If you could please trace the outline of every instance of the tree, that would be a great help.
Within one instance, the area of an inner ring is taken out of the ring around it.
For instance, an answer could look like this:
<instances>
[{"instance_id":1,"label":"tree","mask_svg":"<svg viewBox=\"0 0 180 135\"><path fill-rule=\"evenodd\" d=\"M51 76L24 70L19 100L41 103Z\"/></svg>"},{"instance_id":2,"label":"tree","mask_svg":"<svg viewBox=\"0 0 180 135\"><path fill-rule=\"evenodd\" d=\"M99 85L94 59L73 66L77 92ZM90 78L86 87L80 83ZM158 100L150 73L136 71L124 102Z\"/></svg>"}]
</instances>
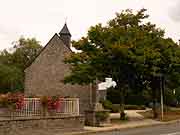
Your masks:
<instances>
[{"instance_id":1,"label":"tree","mask_svg":"<svg viewBox=\"0 0 180 135\"><path fill-rule=\"evenodd\" d=\"M14 42L14 44L13 51L10 52L6 50L6 49L0 52L0 91L1 93L10 92L10 91L13 92L19 90L23 91L24 87L24 70L33 60L38 54L42 47L39 43L35 38L30 39L28 38L26 39L22 37L16 42Z\"/></svg>"},{"instance_id":2,"label":"tree","mask_svg":"<svg viewBox=\"0 0 180 135\"><path fill-rule=\"evenodd\" d=\"M158 114L156 108L156 103L160 98L160 89L163 89L165 83L166 87L166 90L176 88L179 84L179 78L180 72L176 69L179 69L179 62L180 64L179 58L179 54L177 51L180 49L178 45L175 43L169 38L164 38L164 32L158 33L161 34L157 36L157 32L154 25L154 32L149 33L150 36L147 36L150 38L149 43L149 45L146 45L144 49L144 54L138 55L140 56L144 56L143 60L141 60L141 66L142 64L141 70L137 71L143 76L144 81L146 84L146 88L150 90L152 94L153 104L153 106L154 118L158 117ZM168 92L163 92L166 93Z\"/></svg>"},{"instance_id":3,"label":"tree","mask_svg":"<svg viewBox=\"0 0 180 135\"><path fill-rule=\"evenodd\" d=\"M29 39L31 38L24 39L26 38L22 37L18 40L19 41L14 42L14 48L13 46L14 52L12 53L11 62L20 68L24 70L35 58L38 54L42 48L42 47L39 42L34 38Z\"/></svg>"},{"instance_id":4,"label":"tree","mask_svg":"<svg viewBox=\"0 0 180 135\"><path fill-rule=\"evenodd\" d=\"M90 28L87 37L84 37L78 41L74 41L73 46L77 49L82 51L79 53L74 53L64 61L72 66L71 71L72 69L71 75L65 77L64 82L67 83L71 83L86 84L94 82L98 79L98 80L102 80L106 77L111 77L117 84L116 88L119 92L121 97L120 100L121 119L125 119L124 106L124 96L129 89L138 89L142 91L144 89L150 89L152 92L152 96L155 102L157 95L160 89L160 76L166 77L166 80L171 81L170 77L175 71L178 67L179 58L176 56L180 53L175 54L174 50L178 50L180 48L170 39L164 38L164 31L149 22L145 23L145 19L149 17L145 13L146 9L142 9L134 13L130 10L126 10L120 13L117 13L115 18L109 21L107 25L103 26L99 24ZM178 74L180 72L175 72ZM155 111L155 107L153 110Z\"/></svg>"},{"instance_id":5,"label":"tree","mask_svg":"<svg viewBox=\"0 0 180 135\"><path fill-rule=\"evenodd\" d=\"M0 91L1 93L12 92L19 90L22 91L23 89L23 72L18 68L14 66L1 65L0 68Z\"/></svg>"}]
</instances>

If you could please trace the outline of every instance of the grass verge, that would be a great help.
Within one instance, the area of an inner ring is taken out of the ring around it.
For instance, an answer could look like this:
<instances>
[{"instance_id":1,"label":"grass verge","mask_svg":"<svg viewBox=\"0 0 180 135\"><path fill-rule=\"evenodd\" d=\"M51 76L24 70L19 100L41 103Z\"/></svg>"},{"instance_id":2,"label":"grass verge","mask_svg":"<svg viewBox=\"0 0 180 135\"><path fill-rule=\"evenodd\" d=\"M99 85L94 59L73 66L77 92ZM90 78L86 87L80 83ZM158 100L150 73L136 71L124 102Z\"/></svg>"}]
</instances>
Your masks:
<instances>
[{"instance_id":1,"label":"grass verge","mask_svg":"<svg viewBox=\"0 0 180 135\"><path fill-rule=\"evenodd\" d=\"M163 121L168 121L180 119L180 109L178 108L171 108L165 111L164 112L164 116ZM152 110L148 110L150 111L143 112L139 112L139 114L143 115L146 119L147 118L153 119L153 114ZM156 120L162 121L161 118L161 113L162 112L158 111L158 118Z\"/></svg>"}]
</instances>

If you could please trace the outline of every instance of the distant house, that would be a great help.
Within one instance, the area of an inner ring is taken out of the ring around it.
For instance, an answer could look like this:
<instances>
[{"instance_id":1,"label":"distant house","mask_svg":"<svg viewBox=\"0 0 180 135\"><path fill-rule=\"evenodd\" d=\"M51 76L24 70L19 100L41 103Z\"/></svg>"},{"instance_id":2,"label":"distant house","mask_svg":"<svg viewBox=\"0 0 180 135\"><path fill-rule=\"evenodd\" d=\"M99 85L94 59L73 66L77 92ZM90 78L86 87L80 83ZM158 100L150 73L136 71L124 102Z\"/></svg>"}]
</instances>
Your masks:
<instances>
[{"instance_id":1,"label":"distant house","mask_svg":"<svg viewBox=\"0 0 180 135\"><path fill-rule=\"evenodd\" d=\"M26 68L25 73L25 94L28 95L51 95L49 96L57 95L73 97L79 97L80 99L80 112L83 113L84 111L89 109L93 101L92 95L96 92L91 91L91 90L90 86L82 86L78 85L64 84L62 81L66 75L67 75L71 72L70 69L69 65L65 64L64 62L64 58L70 54L72 53L70 46L71 40L71 35L66 24L65 24L59 34L56 33L50 40L47 44L41 51L34 61L32 62L30 66Z\"/></svg>"}]
</instances>

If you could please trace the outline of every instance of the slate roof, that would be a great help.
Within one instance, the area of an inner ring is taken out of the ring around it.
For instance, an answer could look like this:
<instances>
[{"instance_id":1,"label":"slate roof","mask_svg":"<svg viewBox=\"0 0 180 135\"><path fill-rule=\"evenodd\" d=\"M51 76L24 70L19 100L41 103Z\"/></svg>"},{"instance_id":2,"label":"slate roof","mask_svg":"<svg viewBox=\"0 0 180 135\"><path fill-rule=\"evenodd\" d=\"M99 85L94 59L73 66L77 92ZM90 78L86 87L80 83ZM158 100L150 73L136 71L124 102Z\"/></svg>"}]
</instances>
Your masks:
<instances>
[{"instance_id":1,"label":"slate roof","mask_svg":"<svg viewBox=\"0 0 180 135\"><path fill-rule=\"evenodd\" d=\"M67 35L71 36L71 34L68 28L66 22L65 24L61 30L59 34L60 35Z\"/></svg>"},{"instance_id":2,"label":"slate roof","mask_svg":"<svg viewBox=\"0 0 180 135\"><path fill-rule=\"evenodd\" d=\"M41 53L42 52L44 51L49 44L53 38L58 37L58 39L62 41L63 43L63 45L67 47L69 50L70 51L72 52L71 48L65 44L63 40L62 39L62 37L59 37L62 35L67 35L71 36L71 35L68 28L66 22L65 24L59 34L59 35L56 33L55 34L49 41L39 52L36 56L26 67L24 71L29 67L30 67L35 60Z\"/></svg>"},{"instance_id":3,"label":"slate roof","mask_svg":"<svg viewBox=\"0 0 180 135\"><path fill-rule=\"evenodd\" d=\"M61 40L64 46L66 46L69 50L70 51L72 52L71 48L64 44L64 43L60 36L56 33L54 35L49 41L39 52L36 56L26 67L24 71L29 67L30 67L37 57L44 51L51 41L51 39L52 41L54 37L55 39L56 35L60 41Z\"/></svg>"}]
</instances>

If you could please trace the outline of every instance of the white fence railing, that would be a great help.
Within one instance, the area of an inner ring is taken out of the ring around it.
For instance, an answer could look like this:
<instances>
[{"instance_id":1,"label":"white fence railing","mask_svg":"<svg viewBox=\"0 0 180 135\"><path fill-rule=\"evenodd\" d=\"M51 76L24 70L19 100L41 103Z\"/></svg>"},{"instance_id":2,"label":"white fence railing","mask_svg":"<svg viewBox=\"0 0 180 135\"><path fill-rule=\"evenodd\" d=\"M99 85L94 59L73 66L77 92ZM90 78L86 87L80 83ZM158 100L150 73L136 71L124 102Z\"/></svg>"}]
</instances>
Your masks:
<instances>
[{"instance_id":1,"label":"white fence railing","mask_svg":"<svg viewBox=\"0 0 180 135\"><path fill-rule=\"evenodd\" d=\"M48 112L49 114L47 115L51 115L66 116L78 116L79 114L79 99L77 98L61 98L61 100L59 102L59 106L55 109L48 109L47 113ZM26 117L27 116L38 116L42 115L42 106L39 98L24 98L24 103L22 108L20 109L18 109L14 112L13 113L14 116Z\"/></svg>"}]
</instances>

